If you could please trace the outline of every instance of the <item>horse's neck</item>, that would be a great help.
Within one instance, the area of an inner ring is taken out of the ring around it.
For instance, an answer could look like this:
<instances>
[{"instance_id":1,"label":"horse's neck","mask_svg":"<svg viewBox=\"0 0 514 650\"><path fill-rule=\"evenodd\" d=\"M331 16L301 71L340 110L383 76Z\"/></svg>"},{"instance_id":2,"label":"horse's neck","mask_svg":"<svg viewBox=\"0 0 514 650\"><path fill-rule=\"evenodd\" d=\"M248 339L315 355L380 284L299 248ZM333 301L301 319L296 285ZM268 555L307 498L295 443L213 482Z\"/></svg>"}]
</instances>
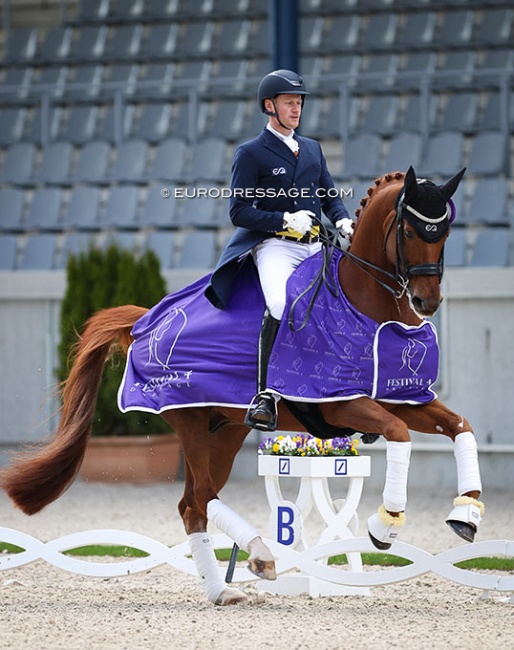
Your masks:
<instances>
[{"instance_id":1,"label":"horse's neck","mask_svg":"<svg viewBox=\"0 0 514 650\"><path fill-rule=\"evenodd\" d=\"M391 282L387 276L371 269L365 272L348 258L342 258L339 269L339 279L342 289L350 303L361 313L377 322L383 322L391 320L400 321L410 325L416 325L421 322L419 318L410 308L407 297L397 298L376 280L387 284L396 291L401 287ZM382 231L371 227L363 222L359 226L359 231L351 248L351 253L364 260L394 275L396 269L388 263L383 248L383 236Z\"/></svg>"}]
</instances>

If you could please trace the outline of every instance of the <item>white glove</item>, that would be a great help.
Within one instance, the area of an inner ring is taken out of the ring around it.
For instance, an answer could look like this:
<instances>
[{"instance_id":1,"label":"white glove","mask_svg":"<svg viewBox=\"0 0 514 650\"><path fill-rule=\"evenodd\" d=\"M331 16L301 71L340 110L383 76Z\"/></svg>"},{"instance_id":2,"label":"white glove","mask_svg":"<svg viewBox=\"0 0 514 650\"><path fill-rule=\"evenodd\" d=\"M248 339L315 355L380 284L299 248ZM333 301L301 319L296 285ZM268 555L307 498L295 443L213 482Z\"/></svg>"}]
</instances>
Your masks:
<instances>
[{"instance_id":1,"label":"white glove","mask_svg":"<svg viewBox=\"0 0 514 650\"><path fill-rule=\"evenodd\" d=\"M342 218L335 223L335 227L339 230L340 235L345 238L349 238L353 233L353 220L349 218Z\"/></svg>"},{"instance_id":2,"label":"white glove","mask_svg":"<svg viewBox=\"0 0 514 650\"><path fill-rule=\"evenodd\" d=\"M307 234L312 229L312 217L316 216L311 210L300 210L294 213L284 212L284 228L291 229L303 235Z\"/></svg>"}]
</instances>

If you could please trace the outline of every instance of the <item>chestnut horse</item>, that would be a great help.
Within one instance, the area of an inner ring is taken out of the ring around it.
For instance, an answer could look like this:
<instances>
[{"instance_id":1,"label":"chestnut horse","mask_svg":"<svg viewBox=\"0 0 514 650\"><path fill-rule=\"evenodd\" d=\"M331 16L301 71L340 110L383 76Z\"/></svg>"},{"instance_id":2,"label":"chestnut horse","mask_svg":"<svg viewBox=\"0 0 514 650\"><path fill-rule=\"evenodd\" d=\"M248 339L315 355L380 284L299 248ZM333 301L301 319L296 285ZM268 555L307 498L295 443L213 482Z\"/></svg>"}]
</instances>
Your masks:
<instances>
[{"instance_id":1,"label":"chestnut horse","mask_svg":"<svg viewBox=\"0 0 514 650\"><path fill-rule=\"evenodd\" d=\"M441 303L440 282L442 277L444 244L455 214L451 199L462 177L463 170L441 186L418 178L411 167L406 174L398 172L387 174L377 179L358 211L350 248L342 256L337 268L338 280L348 300L358 312L378 323L396 321L413 328L423 326L425 318L434 314ZM255 529L219 500L218 493L228 480L234 459L249 431L244 422L245 411L239 407L222 406L178 407L171 406L160 415L180 437L185 458L185 490L178 507L191 545L192 553L208 599L215 604L224 605L244 602L248 598L240 591L227 585L221 576L215 557L211 538L206 532L209 519L249 554L249 569L264 579L275 579L275 568L273 556ZM434 395L425 404L395 403L366 396L321 402L320 411L326 422L333 426L382 435L386 442L386 473L382 504L368 520L368 532L376 548L387 549L393 543L405 521L406 490L411 448L409 430L446 436L453 441L458 480L458 493L447 521L456 534L472 542L483 512L483 505L479 500L481 486L475 437L468 421L441 403ZM39 511L62 494L74 479L82 461L92 424L96 396L104 365L116 340L125 354L132 341L131 329L147 309L129 305L100 311L90 318L80 339L72 368L62 391L62 406L59 428L49 443L23 452L10 467L0 473L0 483L17 506L30 515ZM284 405L279 401L279 425L281 430L302 431L306 430Z\"/></svg>"}]
</instances>

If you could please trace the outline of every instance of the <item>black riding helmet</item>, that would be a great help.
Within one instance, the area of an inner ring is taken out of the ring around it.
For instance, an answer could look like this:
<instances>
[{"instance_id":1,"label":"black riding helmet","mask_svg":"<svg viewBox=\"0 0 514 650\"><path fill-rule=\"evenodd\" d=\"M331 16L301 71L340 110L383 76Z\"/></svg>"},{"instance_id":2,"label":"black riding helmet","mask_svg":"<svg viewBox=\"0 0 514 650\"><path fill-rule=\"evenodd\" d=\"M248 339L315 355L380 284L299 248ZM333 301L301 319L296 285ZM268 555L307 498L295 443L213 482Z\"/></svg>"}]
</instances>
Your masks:
<instances>
[{"instance_id":1,"label":"black riding helmet","mask_svg":"<svg viewBox=\"0 0 514 650\"><path fill-rule=\"evenodd\" d=\"M306 89L302 77L296 73L292 71L284 69L280 69L267 74L261 81L259 85L257 94L258 102L262 112L277 118L276 112L266 111L264 104L264 99L270 99L273 101L276 96L282 94L297 94L302 95L302 109L305 99L305 95L309 94Z\"/></svg>"}]
</instances>

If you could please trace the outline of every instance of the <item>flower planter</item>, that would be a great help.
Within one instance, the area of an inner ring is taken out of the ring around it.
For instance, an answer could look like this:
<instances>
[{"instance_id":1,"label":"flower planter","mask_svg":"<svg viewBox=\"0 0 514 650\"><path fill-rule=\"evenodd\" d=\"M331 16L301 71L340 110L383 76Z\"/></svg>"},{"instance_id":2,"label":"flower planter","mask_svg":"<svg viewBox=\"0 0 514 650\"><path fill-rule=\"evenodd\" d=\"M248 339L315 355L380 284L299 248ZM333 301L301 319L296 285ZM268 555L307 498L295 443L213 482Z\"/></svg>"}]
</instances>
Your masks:
<instances>
[{"instance_id":1,"label":"flower planter","mask_svg":"<svg viewBox=\"0 0 514 650\"><path fill-rule=\"evenodd\" d=\"M181 443L177 435L173 434L147 436L90 437L80 472L80 476L87 481L100 482L122 482L140 484L145 484L163 481L174 481L180 466L181 456Z\"/></svg>"},{"instance_id":2,"label":"flower planter","mask_svg":"<svg viewBox=\"0 0 514 650\"><path fill-rule=\"evenodd\" d=\"M328 477L365 477L370 476L370 456L328 456L324 457L312 456L307 457L267 455L258 455L258 472L260 476L308 477L312 478Z\"/></svg>"}]
</instances>

